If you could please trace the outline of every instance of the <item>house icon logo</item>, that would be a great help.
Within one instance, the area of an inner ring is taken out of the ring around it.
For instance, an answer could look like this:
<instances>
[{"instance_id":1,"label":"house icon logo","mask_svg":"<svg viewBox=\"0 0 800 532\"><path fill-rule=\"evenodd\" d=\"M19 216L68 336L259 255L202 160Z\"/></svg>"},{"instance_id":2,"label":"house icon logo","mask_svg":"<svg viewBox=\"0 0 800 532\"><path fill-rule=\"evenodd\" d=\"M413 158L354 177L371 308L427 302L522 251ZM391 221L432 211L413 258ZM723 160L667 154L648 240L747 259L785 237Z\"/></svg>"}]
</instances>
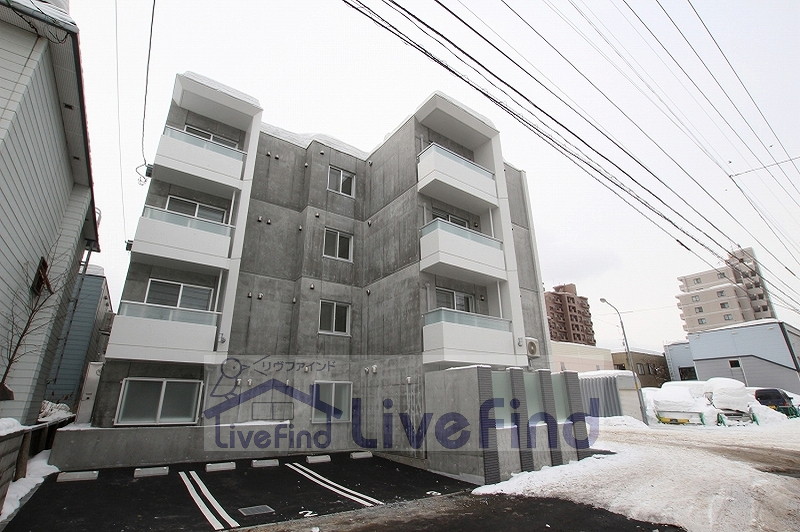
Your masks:
<instances>
[{"instance_id":1,"label":"house icon logo","mask_svg":"<svg viewBox=\"0 0 800 532\"><path fill-rule=\"evenodd\" d=\"M270 379L239 394L225 394L226 399L204 410L203 414L206 421L206 428L213 431L213 438L206 437L205 450L243 451L267 449L274 450L303 450L326 449L331 443L331 420L342 418L344 411L319 399L319 384L311 385L307 393L277 379ZM293 401L308 405L322 413L327 420L323 429L313 432L306 430L294 431L294 426L289 420L275 421L263 420L263 428L250 422L246 423L223 423L222 419L225 413L238 410L241 406L252 402L263 395L273 391L282 394Z\"/></svg>"}]
</instances>

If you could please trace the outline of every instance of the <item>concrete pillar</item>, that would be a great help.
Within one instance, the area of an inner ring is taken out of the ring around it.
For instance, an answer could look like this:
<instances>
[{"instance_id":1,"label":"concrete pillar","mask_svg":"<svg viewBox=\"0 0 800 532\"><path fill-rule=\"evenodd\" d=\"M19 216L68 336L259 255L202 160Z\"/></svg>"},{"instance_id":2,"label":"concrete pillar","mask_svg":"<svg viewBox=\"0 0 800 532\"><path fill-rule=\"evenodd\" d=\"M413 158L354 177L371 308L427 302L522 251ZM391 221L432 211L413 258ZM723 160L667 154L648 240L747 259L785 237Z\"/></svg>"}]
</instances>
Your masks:
<instances>
[{"instance_id":1,"label":"concrete pillar","mask_svg":"<svg viewBox=\"0 0 800 532\"><path fill-rule=\"evenodd\" d=\"M483 451L484 473L484 482L487 484L493 484L501 481L499 458L497 442L496 426L487 427L487 444ZM479 405L482 405L494 397L493 392L491 368L487 366L477 367Z\"/></svg>"},{"instance_id":2,"label":"concrete pillar","mask_svg":"<svg viewBox=\"0 0 800 532\"><path fill-rule=\"evenodd\" d=\"M515 408L519 416L519 421L517 425L517 430L519 446L520 464L522 471L534 471L534 466L533 453L531 448L530 439L530 433L528 425L529 416L523 370L519 368L510 368L509 370L513 400L519 401L519 405Z\"/></svg>"},{"instance_id":3,"label":"concrete pillar","mask_svg":"<svg viewBox=\"0 0 800 532\"><path fill-rule=\"evenodd\" d=\"M553 388L552 377L550 370L546 369L540 369L536 371L539 384L544 412L554 421L547 424L548 441L556 443L550 446L551 466L562 465L564 462L562 453L559 444L559 440L556 405Z\"/></svg>"}]
</instances>

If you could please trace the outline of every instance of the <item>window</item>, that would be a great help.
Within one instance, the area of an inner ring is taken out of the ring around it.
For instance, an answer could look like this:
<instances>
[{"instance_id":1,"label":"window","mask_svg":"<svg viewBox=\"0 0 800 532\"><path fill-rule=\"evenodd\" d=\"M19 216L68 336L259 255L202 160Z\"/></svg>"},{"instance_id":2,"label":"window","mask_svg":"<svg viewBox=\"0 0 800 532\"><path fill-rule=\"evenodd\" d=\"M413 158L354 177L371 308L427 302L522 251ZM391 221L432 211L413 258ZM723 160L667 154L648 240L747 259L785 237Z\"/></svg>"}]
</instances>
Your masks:
<instances>
[{"instance_id":1,"label":"window","mask_svg":"<svg viewBox=\"0 0 800 532\"><path fill-rule=\"evenodd\" d=\"M322 332L338 334L349 334L349 315L350 307L348 304L328 301L320 301L320 320L319 331Z\"/></svg>"},{"instance_id":2,"label":"window","mask_svg":"<svg viewBox=\"0 0 800 532\"><path fill-rule=\"evenodd\" d=\"M698 324L701 325L703 325L707 323L707 322L706 318L699 318L698 320Z\"/></svg>"},{"instance_id":3,"label":"window","mask_svg":"<svg viewBox=\"0 0 800 532\"><path fill-rule=\"evenodd\" d=\"M700 296L698 295L695 295L691 296L691 301L694 302L699 302L700 300Z\"/></svg>"},{"instance_id":4,"label":"window","mask_svg":"<svg viewBox=\"0 0 800 532\"><path fill-rule=\"evenodd\" d=\"M211 309L213 288L185 284L176 282L150 279L145 299L145 302L151 304L206 311Z\"/></svg>"},{"instance_id":5,"label":"window","mask_svg":"<svg viewBox=\"0 0 800 532\"><path fill-rule=\"evenodd\" d=\"M327 257L337 258L347 260L352 260L352 236L335 230L326 228L324 240L323 255Z\"/></svg>"},{"instance_id":6,"label":"window","mask_svg":"<svg viewBox=\"0 0 800 532\"><path fill-rule=\"evenodd\" d=\"M717 275L718 275L718 279L722 279L726 278L726 273L724 272L718 272Z\"/></svg>"},{"instance_id":7,"label":"window","mask_svg":"<svg viewBox=\"0 0 800 532\"><path fill-rule=\"evenodd\" d=\"M720 308L722 309L726 309L730 308L730 306L728 302L724 302L720 303Z\"/></svg>"},{"instance_id":8,"label":"window","mask_svg":"<svg viewBox=\"0 0 800 532\"><path fill-rule=\"evenodd\" d=\"M468 312L476 312L473 295L441 288L436 288L436 305L440 308L448 308Z\"/></svg>"},{"instance_id":9,"label":"window","mask_svg":"<svg viewBox=\"0 0 800 532\"><path fill-rule=\"evenodd\" d=\"M647 366L647 373L650 375L655 375L656 371L655 370L655 365L651 363L648 363Z\"/></svg>"},{"instance_id":10,"label":"window","mask_svg":"<svg viewBox=\"0 0 800 532\"><path fill-rule=\"evenodd\" d=\"M434 219L442 219L463 227L469 228L469 221L465 219L437 209L433 209L432 215Z\"/></svg>"},{"instance_id":11,"label":"window","mask_svg":"<svg viewBox=\"0 0 800 532\"><path fill-rule=\"evenodd\" d=\"M41 295L42 289L46 287L51 294L53 293L53 289L48 278L47 272L49 267L47 262L44 257L40 257L40 261L33 279L30 289L33 294L37 296Z\"/></svg>"},{"instance_id":12,"label":"window","mask_svg":"<svg viewBox=\"0 0 800 532\"><path fill-rule=\"evenodd\" d=\"M703 313L703 307L701 306L695 306L694 309L695 313Z\"/></svg>"},{"instance_id":13,"label":"window","mask_svg":"<svg viewBox=\"0 0 800 532\"><path fill-rule=\"evenodd\" d=\"M739 360L731 359L730 361L729 359L729 364L730 368L740 368L740 362Z\"/></svg>"},{"instance_id":14,"label":"window","mask_svg":"<svg viewBox=\"0 0 800 532\"><path fill-rule=\"evenodd\" d=\"M351 420L352 402L352 382L332 382L316 381L314 384L314 407L312 410L312 423L324 423L330 420L332 422L348 422ZM337 410L342 412L340 417L336 417ZM329 411L331 406L334 408L333 412Z\"/></svg>"},{"instance_id":15,"label":"window","mask_svg":"<svg viewBox=\"0 0 800 532\"><path fill-rule=\"evenodd\" d=\"M197 127L191 126L187 124L185 127L185 131L191 134L211 141L217 144L236 149L238 149L238 142L233 140L210 132Z\"/></svg>"},{"instance_id":16,"label":"window","mask_svg":"<svg viewBox=\"0 0 800 532\"><path fill-rule=\"evenodd\" d=\"M354 181L354 174L338 168L331 166L329 168L328 185L328 189L348 196L354 196L354 191L353 187Z\"/></svg>"},{"instance_id":17,"label":"window","mask_svg":"<svg viewBox=\"0 0 800 532\"><path fill-rule=\"evenodd\" d=\"M226 214L225 210L174 196L169 196L167 202L166 210L205 220L221 223L225 223Z\"/></svg>"},{"instance_id":18,"label":"window","mask_svg":"<svg viewBox=\"0 0 800 532\"><path fill-rule=\"evenodd\" d=\"M723 318L724 318L725 321L732 321L733 319L733 318L732 314L724 314Z\"/></svg>"},{"instance_id":19,"label":"window","mask_svg":"<svg viewBox=\"0 0 800 532\"><path fill-rule=\"evenodd\" d=\"M724 297L725 295L725 291L723 290L718 290L716 293L717 297Z\"/></svg>"},{"instance_id":20,"label":"window","mask_svg":"<svg viewBox=\"0 0 800 532\"><path fill-rule=\"evenodd\" d=\"M697 277L699 278L694 278L693 281L694 284L701 284L701 278Z\"/></svg>"},{"instance_id":21,"label":"window","mask_svg":"<svg viewBox=\"0 0 800 532\"><path fill-rule=\"evenodd\" d=\"M202 382L195 380L161 379L139 378L125 378L123 382L115 424L123 425L180 424L194 423L198 420L199 400Z\"/></svg>"},{"instance_id":22,"label":"window","mask_svg":"<svg viewBox=\"0 0 800 532\"><path fill-rule=\"evenodd\" d=\"M645 369L644 364L640 363L636 363L637 371L638 374L640 375L644 375L645 373Z\"/></svg>"}]
</instances>

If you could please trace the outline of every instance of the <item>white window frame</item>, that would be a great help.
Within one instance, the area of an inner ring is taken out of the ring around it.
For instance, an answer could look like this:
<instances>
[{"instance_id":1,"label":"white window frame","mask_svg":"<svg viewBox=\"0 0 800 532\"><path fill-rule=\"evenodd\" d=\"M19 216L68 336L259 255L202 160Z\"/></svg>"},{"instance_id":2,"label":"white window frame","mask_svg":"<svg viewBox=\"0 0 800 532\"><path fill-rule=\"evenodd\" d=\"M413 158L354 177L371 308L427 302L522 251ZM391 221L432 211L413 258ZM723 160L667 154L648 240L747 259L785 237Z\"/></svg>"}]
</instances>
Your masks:
<instances>
[{"instance_id":1,"label":"white window frame","mask_svg":"<svg viewBox=\"0 0 800 532\"><path fill-rule=\"evenodd\" d=\"M174 195L168 195L165 210L172 213L195 218L196 219L214 223L227 224L228 211L221 208L182 197ZM191 215L172 210L169 207L169 203L171 199L182 201L187 203L191 203L195 205L195 213ZM223 214L221 222L204 218L198 216L199 207L203 207L212 210L219 211Z\"/></svg>"},{"instance_id":2,"label":"white window frame","mask_svg":"<svg viewBox=\"0 0 800 532\"><path fill-rule=\"evenodd\" d=\"M214 304L214 288L206 286L198 285L166 280L157 278L149 278L144 300L145 304L149 304L159 306L173 308L179 308L189 310L200 310L211 311ZM154 281L167 284L179 285L180 287L178 297L177 305L166 305L158 303L149 303L148 300L150 294L151 284ZM184 287L188 287L205 289L210 291L208 308L204 309L192 309L194 308L180 306Z\"/></svg>"},{"instance_id":3,"label":"white window frame","mask_svg":"<svg viewBox=\"0 0 800 532\"><path fill-rule=\"evenodd\" d=\"M728 309L730 308L730 304L727 302L721 302L720 304L720 308L723 309Z\"/></svg>"},{"instance_id":4,"label":"white window frame","mask_svg":"<svg viewBox=\"0 0 800 532\"><path fill-rule=\"evenodd\" d=\"M695 313L703 313L704 311L702 306L695 306L694 309Z\"/></svg>"},{"instance_id":5,"label":"white window frame","mask_svg":"<svg viewBox=\"0 0 800 532\"><path fill-rule=\"evenodd\" d=\"M691 297L691 301L694 302L699 302L700 300L700 296L698 295L692 295Z\"/></svg>"},{"instance_id":6,"label":"white window frame","mask_svg":"<svg viewBox=\"0 0 800 532\"><path fill-rule=\"evenodd\" d=\"M701 325L703 325L707 323L707 322L706 318L699 318L698 320L698 324Z\"/></svg>"},{"instance_id":7,"label":"white window frame","mask_svg":"<svg viewBox=\"0 0 800 532\"><path fill-rule=\"evenodd\" d=\"M475 298L473 294L458 291L440 287L436 287L435 290L437 292L441 291L444 292L448 292L453 294L453 307L442 307L438 306L438 300L436 308L447 308L451 310L455 310L461 312L477 313L477 309L475 305ZM468 299L470 303L470 308L473 310L467 311L462 311L456 308L456 301L458 296L463 296Z\"/></svg>"},{"instance_id":8,"label":"white window frame","mask_svg":"<svg viewBox=\"0 0 800 532\"><path fill-rule=\"evenodd\" d=\"M347 407L341 410L344 412L341 418L330 417L330 423L352 423L352 411L353 381L315 380L313 384L313 395L311 423L327 423L328 419L326 414L320 411L314 406L317 402L317 394L320 387L317 385L328 384L332 385L331 391L334 401L327 403L338 408L335 402L337 385L341 386L345 385L349 387L349 397Z\"/></svg>"},{"instance_id":9,"label":"white window frame","mask_svg":"<svg viewBox=\"0 0 800 532\"><path fill-rule=\"evenodd\" d=\"M329 165L327 180L327 189L342 195L353 198L355 197L355 180L356 176L355 173L342 169L332 165ZM342 183L346 174L352 177L351 188L351 194L348 194L342 191ZM337 185L338 189L331 188L330 180L332 171L339 171L338 183Z\"/></svg>"},{"instance_id":10,"label":"white window frame","mask_svg":"<svg viewBox=\"0 0 800 532\"><path fill-rule=\"evenodd\" d=\"M723 319L726 321L733 321L733 315L729 313L723 315Z\"/></svg>"},{"instance_id":11,"label":"white window frame","mask_svg":"<svg viewBox=\"0 0 800 532\"><path fill-rule=\"evenodd\" d=\"M203 381L196 379L151 378L149 377L125 377L122 382L113 424L116 426L133 426L176 425L191 425L197 423L202 405L203 391ZM157 381L162 383L161 393L155 422L130 422L120 421L119 418L127 392L127 383L131 381ZM198 388L194 416L192 421L161 422L160 420L163 407L163 403L166 387L169 382L189 382L198 384Z\"/></svg>"},{"instance_id":12,"label":"white window frame","mask_svg":"<svg viewBox=\"0 0 800 532\"><path fill-rule=\"evenodd\" d=\"M694 284L701 284L702 280L701 278L697 277L698 278L694 278L693 281Z\"/></svg>"},{"instance_id":13,"label":"white window frame","mask_svg":"<svg viewBox=\"0 0 800 532\"><path fill-rule=\"evenodd\" d=\"M349 262L353 262L353 235L345 232L334 229L329 227L325 227L325 231L323 239L323 256L325 257ZM328 233L329 232L336 234L336 255L329 255L325 253L326 245L325 245ZM348 239L348 258L343 258L339 256L340 249L339 246L341 236L346 236Z\"/></svg>"},{"instance_id":14,"label":"white window frame","mask_svg":"<svg viewBox=\"0 0 800 532\"><path fill-rule=\"evenodd\" d=\"M718 290L716 293L718 298L719 297L724 297L725 295L725 290L724 289L722 290Z\"/></svg>"},{"instance_id":15,"label":"white window frame","mask_svg":"<svg viewBox=\"0 0 800 532\"><path fill-rule=\"evenodd\" d=\"M351 312L351 305L348 303L330 300L320 300L319 314L318 317L319 333L324 334L344 336L350 336ZM330 304L334 305L332 316L333 321L332 326L333 330L328 330L322 329L321 318L323 304ZM334 330L336 327L336 312L337 306L343 306L347 308L346 331L344 332Z\"/></svg>"},{"instance_id":16,"label":"white window frame","mask_svg":"<svg viewBox=\"0 0 800 532\"><path fill-rule=\"evenodd\" d=\"M440 209L432 209L432 219L441 219L464 228L469 229L470 225L469 220Z\"/></svg>"},{"instance_id":17,"label":"white window frame","mask_svg":"<svg viewBox=\"0 0 800 532\"><path fill-rule=\"evenodd\" d=\"M221 135L215 134L209 131L199 127L186 124L184 126L184 131L188 134L213 142L220 145L238 150L239 148L239 142L233 139Z\"/></svg>"}]
</instances>

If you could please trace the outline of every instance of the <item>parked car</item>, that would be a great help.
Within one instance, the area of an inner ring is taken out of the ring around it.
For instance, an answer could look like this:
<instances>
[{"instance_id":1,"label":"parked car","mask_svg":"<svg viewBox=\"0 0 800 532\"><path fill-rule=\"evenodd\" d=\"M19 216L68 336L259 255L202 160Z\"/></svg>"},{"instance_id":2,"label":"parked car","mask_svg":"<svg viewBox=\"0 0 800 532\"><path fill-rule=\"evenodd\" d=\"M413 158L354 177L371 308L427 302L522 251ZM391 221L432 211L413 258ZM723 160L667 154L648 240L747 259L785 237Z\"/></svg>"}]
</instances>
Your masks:
<instances>
[{"instance_id":1,"label":"parked car","mask_svg":"<svg viewBox=\"0 0 800 532\"><path fill-rule=\"evenodd\" d=\"M773 388L763 388L755 390L755 399L761 404L769 407L791 417L797 416L798 412L797 408L793 405L792 400L784 390Z\"/></svg>"}]
</instances>

